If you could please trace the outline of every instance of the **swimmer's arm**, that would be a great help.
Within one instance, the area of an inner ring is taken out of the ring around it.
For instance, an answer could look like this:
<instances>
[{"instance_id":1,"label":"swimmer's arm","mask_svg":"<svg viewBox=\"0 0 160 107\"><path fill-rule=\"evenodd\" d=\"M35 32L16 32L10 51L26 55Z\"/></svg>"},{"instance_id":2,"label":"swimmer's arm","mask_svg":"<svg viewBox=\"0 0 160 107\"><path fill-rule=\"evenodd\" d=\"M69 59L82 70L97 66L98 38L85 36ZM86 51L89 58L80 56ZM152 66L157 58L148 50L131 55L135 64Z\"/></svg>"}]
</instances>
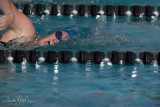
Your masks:
<instances>
[{"instance_id":1,"label":"swimmer's arm","mask_svg":"<svg viewBox=\"0 0 160 107\"><path fill-rule=\"evenodd\" d=\"M15 18L14 13L11 6L11 1L9 0L0 0L0 9L2 10L4 14L0 19L0 31L3 31L4 30L13 23L14 23Z\"/></svg>"}]
</instances>

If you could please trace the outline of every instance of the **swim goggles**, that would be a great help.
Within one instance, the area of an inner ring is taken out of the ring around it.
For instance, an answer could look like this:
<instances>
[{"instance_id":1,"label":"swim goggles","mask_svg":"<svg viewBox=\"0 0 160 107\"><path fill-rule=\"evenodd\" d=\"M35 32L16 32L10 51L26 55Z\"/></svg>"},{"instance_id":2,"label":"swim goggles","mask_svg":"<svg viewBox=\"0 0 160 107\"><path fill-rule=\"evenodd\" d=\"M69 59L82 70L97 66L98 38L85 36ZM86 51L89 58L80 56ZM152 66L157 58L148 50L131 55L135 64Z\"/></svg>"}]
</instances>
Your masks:
<instances>
[{"instance_id":1,"label":"swim goggles","mask_svg":"<svg viewBox=\"0 0 160 107\"><path fill-rule=\"evenodd\" d=\"M71 37L72 37L78 34L78 32L74 30L62 30L68 34L68 35L63 38L61 37L63 36L62 31L57 31L55 34L57 39L60 41L68 39Z\"/></svg>"},{"instance_id":2,"label":"swim goggles","mask_svg":"<svg viewBox=\"0 0 160 107\"><path fill-rule=\"evenodd\" d=\"M60 41L69 39L69 35L66 35L63 39L62 36L63 36L62 31L57 31L55 34L57 39Z\"/></svg>"}]
</instances>

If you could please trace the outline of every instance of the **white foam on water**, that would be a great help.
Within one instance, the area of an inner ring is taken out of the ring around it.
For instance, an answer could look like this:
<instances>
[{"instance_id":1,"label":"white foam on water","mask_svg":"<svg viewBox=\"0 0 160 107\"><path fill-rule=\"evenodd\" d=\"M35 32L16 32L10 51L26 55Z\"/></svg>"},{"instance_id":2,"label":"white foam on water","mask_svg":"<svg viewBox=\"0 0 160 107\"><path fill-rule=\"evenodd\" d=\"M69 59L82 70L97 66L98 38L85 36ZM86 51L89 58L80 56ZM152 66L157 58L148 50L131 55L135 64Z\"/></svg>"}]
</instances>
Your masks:
<instances>
[{"instance_id":1,"label":"white foam on water","mask_svg":"<svg viewBox=\"0 0 160 107\"><path fill-rule=\"evenodd\" d=\"M49 15L50 13L50 11L49 10L45 10L45 13Z\"/></svg>"},{"instance_id":2,"label":"white foam on water","mask_svg":"<svg viewBox=\"0 0 160 107\"><path fill-rule=\"evenodd\" d=\"M22 64L21 62L22 67L21 65L22 71L22 72L26 72L26 70L27 66L26 68L27 61L24 57L23 60Z\"/></svg>"},{"instance_id":3,"label":"white foam on water","mask_svg":"<svg viewBox=\"0 0 160 107\"><path fill-rule=\"evenodd\" d=\"M104 11L102 10L100 10L99 13L100 15L104 15Z\"/></svg>"},{"instance_id":4,"label":"white foam on water","mask_svg":"<svg viewBox=\"0 0 160 107\"><path fill-rule=\"evenodd\" d=\"M98 15L97 14L96 19L100 18L100 15Z\"/></svg>"},{"instance_id":5,"label":"white foam on water","mask_svg":"<svg viewBox=\"0 0 160 107\"><path fill-rule=\"evenodd\" d=\"M144 15L144 14L145 13L140 14L139 18L140 17L141 19Z\"/></svg>"},{"instance_id":6,"label":"white foam on water","mask_svg":"<svg viewBox=\"0 0 160 107\"><path fill-rule=\"evenodd\" d=\"M116 14L114 13L113 18L115 21L116 17Z\"/></svg>"},{"instance_id":7,"label":"white foam on water","mask_svg":"<svg viewBox=\"0 0 160 107\"><path fill-rule=\"evenodd\" d=\"M83 16L88 17L88 14L87 13Z\"/></svg>"},{"instance_id":8,"label":"white foam on water","mask_svg":"<svg viewBox=\"0 0 160 107\"><path fill-rule=\"evenodd\" d=\"M108 67L109 66L110 66L114 65L110 62L107 62Z\"/></svg>"},{"instance_id":9,"label":"white foam on water","mask_svg":"<svg viewBox=\"0 0 160 107\"><path fill-rule=\"evenodd\" d=\"M13 61L14 59L14 58L10 56L6 59L9 61Z\"/></svg>"},{"instance_id":10,"label":"white foam on water","mask_svg":"<svg viewBox=\"0 0 160 107\"><path fill-rule=\"evenodd\" d=\"M73 10L72 12L75 16L76 15L78 14L77 10Z\"/></svg>"},{"instance_id":11,"label":"white foam on water","mask_svg":"<svg viewBox=\"0 0 160 107\"><path fill-rule=\"evenodd\" d=\"M153 60L152 63L153 66L156 67L158 66L158 64L157 60Z\"/></svg>"},{"instance_id":12,"label":"white foam on water","mask_svg":"<svg viewBox=\"0 0 160 107\"><path fill-rule=\"evenodd\" d=\"M132 15L131 11L127 11L126 14L127 16L131 16Z\"/></svg>"},{"instance_id":13,"label":"white foam on water","mask_svg":"<svg viewBox=\"0 0 160 107\"><path fill-rule=\"evenodd\" d=\"M140 64L143 64L143 61L140 59L138 57L135 61Z\"/></svg>"},{"instance_id":14,"label":"white foam on water","mask_svg":"<svg viewBox=\"0 0 160 107\"><path fill-rule=\"evenodd\" d=\"M76 63L77 61L77 59L73 57L72 59L71 57L71 62Z\"/></svg>"},{"instance_id":15,"label":"white foam on water","mask_svg":"<svg viewBox=\"0 0 160 107\"><path fill-rule=\"evenodd\" d=\"M58 74L59 72L58 68L59 70L59 68L58 64L55 64L54 67L54 74Z\"/></svg>"},{"instance_id":16,"label":"white foam on water","mask_svg":"<svg viewBox=\"0 0 160 107\"><path fill-rule=\"evenodd\" d=\"M62 14L60 12L56 15L58 16L62 16Z\"/></svg>"},{"instance_id":17,"label":"white foam on water","mask_svg":"<svg viewBox=\"0 0 160 107\"><path fill-rule=\"evenodd\" d=\"M106 63L110 61L109 58L104 58L104 62L106 62Z\"/></svg>"},{"instance_id":18,"label":"white foam on water","mask_svg":"<svg viewBox=\"0 0 160 107\"><path fill-rule=\"evenodd\" d=\"M120 60L120 65L123 65L123 60Z\"/></svg>"},{"instance_id":19,"label":"white foam on water","mask_svg":"<svg viewBox=\"0 0 160 107\"><path fill-rule=\"evenodd\" d=\"M44 57L40 57L38 60L43 63L45 60L45 58Z\"/></svg>"},{"instance_id":20,"label":"white foam on water","mask_svg":"<svg viewBox=\"0 0 160 107\"><path fill-rule=\"evenodd\" d=\"M154 14L157 18L159 16L159 12L158 11L154 11L153 15Z\"/></svg>"}]
</instances>

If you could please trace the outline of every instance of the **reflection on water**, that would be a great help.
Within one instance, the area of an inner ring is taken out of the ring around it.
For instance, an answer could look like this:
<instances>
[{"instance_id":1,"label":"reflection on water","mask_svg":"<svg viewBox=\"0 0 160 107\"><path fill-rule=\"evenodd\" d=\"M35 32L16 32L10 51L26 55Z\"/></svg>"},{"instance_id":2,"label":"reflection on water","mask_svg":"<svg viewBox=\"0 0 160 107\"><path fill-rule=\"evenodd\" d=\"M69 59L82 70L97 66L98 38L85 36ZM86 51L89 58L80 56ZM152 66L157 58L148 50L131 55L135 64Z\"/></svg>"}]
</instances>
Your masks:
<instances>
[{"instance_id":1,"label":"reflection on water","mask_svg":"<svg viewBox=\"0 0 160 107\"><path fill-rule=\"evenodd\" d=\"M58 64L60 63L52 64L30 64L25 62L25 61L21 64L15 64L11 63L5 64L0 64L0 96L7 95L11 96L22 95L28 95L36 101L35 106L39 105L66 106L73 106L78 105L83 107L87 105L88 106L147 106L145 105L159 106L160 104L159 100L160 92L159 85L160 87L160 71L159 67L155 61L152 64L156 66L144 65L123 66L112 65L108 60L106 64L102 63L99 65L89 63L87 64ZM40 17L30 17L33 22L35 26L37 31L38 37L42 38L58 30L69 29L73 29L78 30L80 34L67 41L63 41L58 44L45 47L41 47L40 50L58 50L58 51L62 49L74 51L80 50L84 50L88 51L93 50L101 50L106 52L109 50L121 50L144 51L144 50L151 51L159 51L159 35L158 37L160 31L159 26L160 21L154 22L147 22L139 23L125 22L125 18L119 20L116 16L116 19L102 18L100 17L97 19L93 17L84 18L82 17L72 17L72 19L67 17L52 17L46 16L42 18ZM109 0L93 0L89 1L77 0L66 0L68 1L60 0L47 0L49 2L51 1L53 2L62 3L67 2L71 3L94 4L103 4L109 2L114 5L123 3L126 4L132 4L133 1ZM32 42L26 42L26 38L17 38L17 39L10 41L10 49L34 49ZM159 1L155 0L145 1L145 3L150 5L155 4L157 5ZM144 5L144 1L136 0L136 2ZM1 98L0 100L0 106L3 105ZM44 0L39 0L33 2L46 1ZM17 40L22 42L18 44ZM156 24L158 26L153 26ZM2 49L5 47L1 47Z\"/></svg>"},{"instance_id":2,"label":"reflection on water","mask_svg":"<svg viewBox=\"0 0 160 107\"><path fill-rule=\"evenodd\" d=\"M57 106L64 104L67 98L70 103L76 103L75 98L81 103L85 100L91 99L95 102L101 104L102 102L106 104L111 104L115 106L119 106L116 104L122 104L124 100L128 102L126 105L127 106L134 103L136 107L136 105L143 104L152 103L153 105L158 104L160 91L159 90L160 82L159 78L160 74L159 72L156 73L152 71L159 71L158 67L140 65L126 66L115 66L117 65L109 66L104 63L103 67L97 64L90 64L92 63L84 64L41 64L41 67L38 69L35 68L35 64L26 64L25 69L25 74L23 71L22 67L24 63L20 64L13 64L12 66L8 64L0 64L0 70L1 68L0 77L0 95L10 95L8 96L16 95L27 95L31 98L38 103L41 102L45 104L54 102ZM111 99L111 102L103 101L104 97ZM13 66L15 70L11 73L8 69L13 69ZM140 97L142 102L135 103L134 101L139 101ZM90 105L94 104L93 103L87 103ZM70 97L75 95L76 97ZM109 93L107 95L104 93ZM118 103L113 103L115 101ZM46 100L51 99L53 100ZM115 99L116 96L116 101ZM147 97L147 102L146 100Z\"/></svg>"}]
</instances>

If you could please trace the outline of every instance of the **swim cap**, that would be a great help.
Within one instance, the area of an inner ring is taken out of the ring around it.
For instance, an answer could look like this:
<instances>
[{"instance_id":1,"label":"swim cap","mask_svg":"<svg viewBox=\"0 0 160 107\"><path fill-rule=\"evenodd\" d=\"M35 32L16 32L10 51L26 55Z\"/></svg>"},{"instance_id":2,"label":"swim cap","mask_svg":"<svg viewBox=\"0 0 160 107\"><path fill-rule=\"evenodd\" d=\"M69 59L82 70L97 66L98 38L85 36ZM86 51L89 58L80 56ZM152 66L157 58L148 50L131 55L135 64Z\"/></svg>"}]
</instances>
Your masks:
<instances>
[{"instance_id":1,"label":"swim cap","mask_svg":"<svg viewBox=\"0 0 160 107\"><path fill-rule=\"evenodd\" d=\"M75 30L61 30L67 33L69 37L72 37L78 34ZM60 41L62 41L62 32L61 31L57 31L55 34L57 39Z\"/></svg>"},{"instance_id":2,"label":"swim cap","mask_svg":"<svg viewBox=\"0 0 160 107\"><path fill-rule=\"evenodd\" d=\"M72 37L78 34L78 32L74 30L62 30L65 31L67 33L68 33L69 36Z\"/></svg>"}]
</instances>

